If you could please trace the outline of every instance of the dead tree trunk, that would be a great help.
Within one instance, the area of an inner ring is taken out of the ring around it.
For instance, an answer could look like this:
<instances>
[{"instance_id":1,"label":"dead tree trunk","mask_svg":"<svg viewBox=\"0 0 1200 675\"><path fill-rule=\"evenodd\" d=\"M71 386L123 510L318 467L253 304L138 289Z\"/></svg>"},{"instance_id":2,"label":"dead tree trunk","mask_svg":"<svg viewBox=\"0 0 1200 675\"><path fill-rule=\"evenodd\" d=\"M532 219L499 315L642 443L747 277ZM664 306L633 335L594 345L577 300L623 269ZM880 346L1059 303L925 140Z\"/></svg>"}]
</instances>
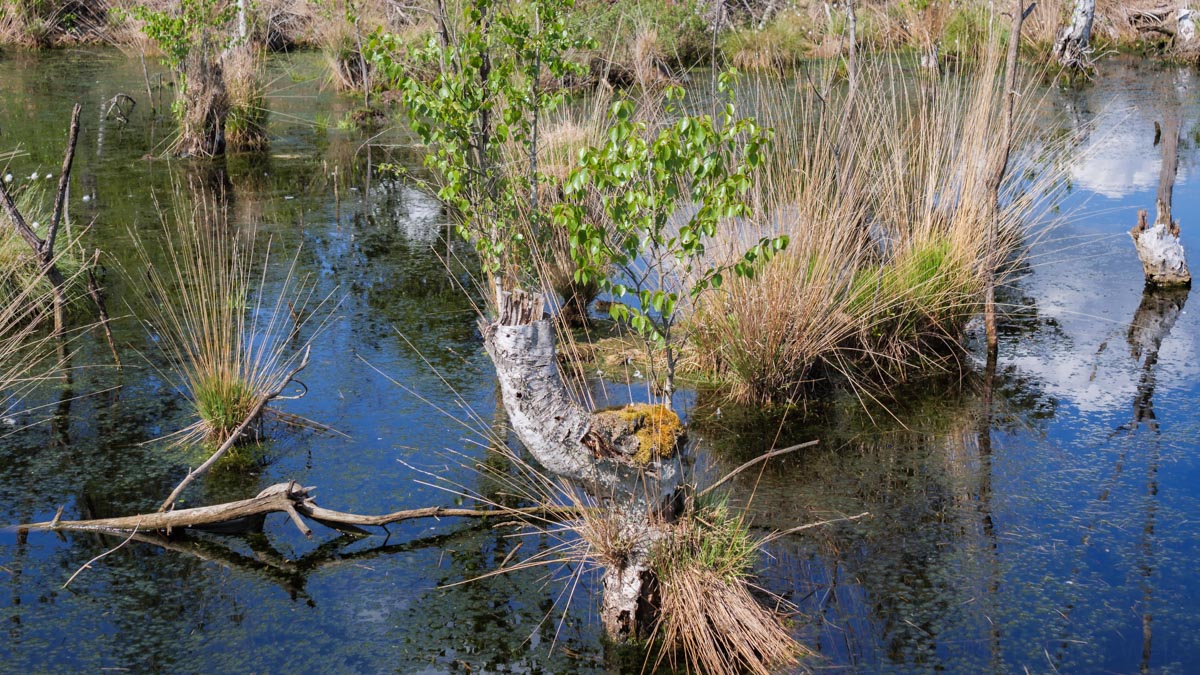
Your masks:
<instances>
[{"instance_id":1,"label":"dead tree trunk","mask_svg":"<svg viewBox=\"0 0 1200 675\"><path fill-rule=\"evenodd\" d=\"M1176 12L1176 35L1173 45L1173 50L1175 57L1181 60L1190 62L1194 65L1200 64L1200 41L1197 37L1196 17L1194 13L1186 4L1187 0L1184 0L1184 5Z\"/></svg>"},{"instance_id":2,"label":"dead tree trunk","mask_svg":"<svg viewBox=\"0 0 1200 675\"><path fill-rule=\"evenodd\" d=\"M1177 114L1171 114L1164 122L1162 135L1162 164L1156 202L1156 219L1152 227L1147 223L1147 210L1141 210L1138 215L1138 224L1129 231L1143 266L1146 283L1153 286L1190 286L1191 279L1179 233L1178 221L1173 220L1171 211L1173 189L1178 167L1179 119Z\"/></svg>"},{"instance_id":3,"label":"dead tree trunk","mask_svg":"<svg viewBox=\"0 0 1200 675\"><path fill-rule=\"evenodd\" d=\"M63 217L79 129L80 104L76 104L73 109L68 141L60 174L51 220L45 240L41 239L28 225L7 191L4 184L0 181L0 200L18 234L29 244L37 258L41 271L53 288L53 307L55 334L61 336L65 329L66 279L56 264L55 244Z\"/></svg>"},{"instance_id":4,"label":"dead tree trunk","mask_svg":"<svg viewBox=\"0 0 1200 675\"><path fill-rule=\"evenodd\" d=\"M1095 0L1076 0L1070 24L1064 28L1055 42L1053 49L1053 58L1065 69L1078 72L1090 70L1092 66L1090 42L1090 37L1095 11Z\"/></svg>"},{"instance_id":5,"label":"dead tree trunk","mask_svg":"<svg viewBox=\"0 0 1200 675\"><path fill-rule=\"evenodd\" d=\"M653 624L655 580L648 561L653 544L663 536L663 513L670 510L670 497L682 484L678 466L660 457L674 448L645 448L648 437L665 437L673 446L681 435L645 426L656 424L652 415L639 416L625 411L588 412L572 399L559 375L555 354L555 339L551 322L543 317L543 297L516 291L499 293L497 300L499 319L482 327L486 348L495 366L511 424L519 439L543 467L557 475L583 484L610 511L605 526L616 530L609 534L627 544L618 560L608 561L603 579L602 621L610 638L619 642L645 635Z\"/></svg>"},{"instance_id":6,"label":"dead tree trunk","mask_svg":"<svg viewBox=\"0 0 1200 675\"><path fill-rule=\"evenodd\" d=\"M1012 5L1011 29L1007 52L1002 96L1000 152L996 155L987 184L988 197L991 205L991 221L987 228L988 252L990 256L998 244L1000 216L999 192L1005 175L1012 144L1014 108L1016 95L1016 73L1018 62L1020 39L1024 20L1034 6L1024 7L1024 0L1016 0ZM995 261L989 259L985 273L985 295L984 302L987 355L989 362L996 360L998 349L998 339L995 309Z\"/></svg>"},{"instance_id":7,"label":"dead tree trunk","mask_svg":"<svg viewBox=\"0 0 1200 675\"><path fill-rule=\"evenodd\" d=\"M225 150L225 127L229 109L229 101L220 52L211 36L205 34L187 56L183 69L183 86L178 88L182 107L182 130L176 151L184 155L210 157L223 154Z\"/></svg>"}]
</instances>

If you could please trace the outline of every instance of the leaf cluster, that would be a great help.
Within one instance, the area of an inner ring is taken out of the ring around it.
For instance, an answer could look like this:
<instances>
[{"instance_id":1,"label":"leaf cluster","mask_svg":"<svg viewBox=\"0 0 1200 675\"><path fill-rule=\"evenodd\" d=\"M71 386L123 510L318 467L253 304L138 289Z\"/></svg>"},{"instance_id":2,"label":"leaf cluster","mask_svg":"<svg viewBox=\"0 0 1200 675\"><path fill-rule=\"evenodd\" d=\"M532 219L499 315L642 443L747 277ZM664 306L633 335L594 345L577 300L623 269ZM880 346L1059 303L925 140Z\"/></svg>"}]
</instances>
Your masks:
<instances>
[{"instance_id":1,"label":"leaf cluster","mask_svg":"<svg viewBox=\"0 0 1200 675\"><path fill-rule=\"evenodd\" d=\"M516 225L531 217L534 232L541 215L529 203L536 204L537 185L549 179L536 170L536 135L540 117L560 107L567 93L561 87L544 84L582 73L582 66L569 60L571 50L589 47L590 41L572 34L565 20L574 0L469 0L455 23L443 15L439 31L421 48L409 53L408 63L395 57L404 48L400 36L379 32L370 41L367 52L378 73L400 91L412 129L429 150L424 163L439 180L438 197L457 212L459 234L475 244L487 274L526 268L530 265L524 231ZM505 149L516 145L532 158L528 173L505 165ZM436 73L431 79L413 73Z\"/></svg>"},{"instance_id":2,"label":"leaf cluster","mask_svg":"<svg viewBox=\"0 0 1200 675\"><path fill-rule=\"evenodd\" d=\"M670 87L665 94L667 115L676 120L653 134L645 122L635 119L635 104L625 99L612 105L608 141L601 147L585 149L564 187L569 201L556 207L556 220L569 231L571 254L577 266L576 281L596 281L617 300L632 296L637 304L614 302L609 310L615 320L628 322L642 337L660 347L668 346L679 303L684 298L694 300L709 289L719 288L728 274L752 278L757 267L788 246L787 236L762 237L732 261L719 261L708 255L708 244L717 238L720 223L750 215L745 199L752 185L753 173L771 147L772 131L756 124L751 118L737 118L732 89L733 71L720 77L720 92L727 98L718 116L681 114L682 88ZM580 204L588 191L600 199L605 222L597 222ZM617 270L620 277L610 276L609 270Z\"/></svg>"},{"instance_id":3,"label":"leaf cluster","mask_svg":"<svg viewBox=\"0 0 1200 675\"><path fill-rule=\"evenodd\" d=\"M236 17L237 9L236 4L227 0L180 0L170 9L160 10L147 5L136 5L131 10L131 15L144 23L144 32L162 52L164 64L177 72L182 72L183 64L191 50L197 47L206 31L224 27Z\"/></svg>"}]
</instances>

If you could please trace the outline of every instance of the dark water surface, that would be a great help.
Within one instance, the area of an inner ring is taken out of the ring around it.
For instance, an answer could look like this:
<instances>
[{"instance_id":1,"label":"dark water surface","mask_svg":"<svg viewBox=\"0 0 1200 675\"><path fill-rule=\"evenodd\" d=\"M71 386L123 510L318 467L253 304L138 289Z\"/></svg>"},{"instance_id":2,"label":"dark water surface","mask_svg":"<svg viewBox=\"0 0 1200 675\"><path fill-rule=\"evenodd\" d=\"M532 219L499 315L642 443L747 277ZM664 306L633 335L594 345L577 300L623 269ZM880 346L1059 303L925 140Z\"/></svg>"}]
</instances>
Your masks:
<instances>
[{"instance_id":1,"label":"dark water surface","mask_svg":"<svg viewBox=\"0 0 1200 675\"><path fill-rule=\"evenodd\" d=\"M1008 299L1014 304L993 386L978 375L920 384L888 416L847 401L822 405L818 422L766 420L728 409L717 417L703 394L683 397L697 409L700 462L725 470L776 444L820 437L820 449L739 476L736 494L764 528L781 529L843 513L872 512L873 518L781 539L761 565L766 586L799 606L796 634L820 653L806 665L822 671L1188 672L1200 658L1200 584L1192 573L1200 544L1200 465L1196 451L1200 403L1198 326L1184 296L1143 298L1140 266L1125 232L1153 202L1158 170L1153 124L1170 100L1183 107L1185 139L1174 206L1190 251L1200 244L1196 81L1185 72L1124 62L1110 65L1092 87L1048 96L1047 126L1080 141L1061 224L1045 235ZM279 407L337 428L350 438L277 427L255 470L208 475L188 496L191 504L244 498L281 479L317 486L322 506L366 514L457 501L424 471L490 496L501 490L463 464L501 464L480 433L495 417L495 380L476 329L468 274L444 267L445 254L464 253L430 194L379 176L378 162L419 163L399 131L368 135L336 128L351 104L323 87L318 56L279 57L271 63L271 148L267 157L231 157L221 165L141 159L161 151L171 125L150 112L140 60L112 49L29 54L10 52L0 60L0 150L23 150L10 169L19 182L58 169L72 101L83 102L83 125L70 207L76 226L95 221L83 241L110 254L106 279L126 370L89 366L74 372L68 398L51 386L33 398L49 408L16 412L14 424L52 416L52 422L0 439L0 524L50 519L65 504L64 518L120 515L154 509L197 458L153 440L190 422L171 383L146 363L163 360L121 300L140 290L124 281L118 265L137 269L130 236L155 236L158 219L152 194L169 204L173 184L192 191L223 185L235 224L258 223L284 252L302 245L300 269L342 300L329 327L314 343L313 363L302 376L309 395ZM493 570L522 542L517 560L560 543L552 536L523 537L454 520L412 522L382 535L351 541L323 528L307 541L283 518L271 518L262 536L193 535L163 547L132 541L62 587L79 566L121 542L106 536L0 533L0 668L11 672L94 671L105 668L181 672L566 672L620 670L600 643L592 576L554 565L448 586ZM102 104L121 91L139 100L127 126L101 117ZM74 365L109 363L104 341L86 338ZM1176 322L1155 341L1144 329L1165 318ZM609 383L613 403L640 393ZM428 399L422 402L380 375L377 369Z\"/></svg>"}]
</instances>

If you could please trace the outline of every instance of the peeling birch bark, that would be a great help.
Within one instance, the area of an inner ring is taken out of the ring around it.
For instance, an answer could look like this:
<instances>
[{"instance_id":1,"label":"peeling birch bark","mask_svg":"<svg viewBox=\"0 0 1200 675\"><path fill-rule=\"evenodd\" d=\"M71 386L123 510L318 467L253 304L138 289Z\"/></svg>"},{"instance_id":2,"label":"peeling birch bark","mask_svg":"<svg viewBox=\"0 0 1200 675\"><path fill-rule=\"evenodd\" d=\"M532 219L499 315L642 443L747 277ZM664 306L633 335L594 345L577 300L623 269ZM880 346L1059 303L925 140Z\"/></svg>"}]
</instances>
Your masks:
<instances>
[{"instance_id":1,"label":"peeling birch bark","mask_svg":"<svg viewBox=\"0 0 1200 675\"><path fill-rule=\"evenodd\" d=\"M558 476L579 482L589 489L595 497L624 504L644 502L651 507L669 497L681 483L681 473L675 463L651 457L648 465L642 468L631 461L635 449L621 438L627 431L610 424L598 423L597 417L574 401L560 377L555 352L554 332L550 321L542 317L544 303L541 297L517 291L500 293L500 320L482 326L486 349L495 366L510 422L519 439L543 467ZM609 457L606 448L618 450ZM619 451L627 448L629 454Z\"/></svg>"},{"instance_id":2,"label":"peeling birch bark","mask_svg":"<svg viewBox=\"0 0 1200 675\"><path fill-rule=\"evenodd\" d=\"M1089 70L1092 65L1091 58L1090 37L1095 11L1095 0L1077 0L1072 13L1071 23L1064 28L1055 42L1052 54L1055 60L1064 68L1077 71Z\"/></svg>"},{"instance_id":3,"label":"peeling birch bark","mask_svg":"<svg viewBox=\"0 0 1200 675\"><path fill-rule=\"evenodd\" d=\"M654 595L657 583L648 563L653 543L664 536L662 512L670 510L672 497L683 484L678 464L649 454L645 467L631 461L637 444L629 444L629 429L586 410L573 400L560 377L555 354L555 340L551 322L543 316L544 298L519 291L498 293L497 303L499 319L482 326L486 349L496 368L510 422L519 439L544 468L561 477L576 481L590 491L606 508L604 527L611 528L606 537L619 544L620 554L605 562L601 616L608 637L618 643L647 636L658 613Z\"/></svg>"}]
</instances>

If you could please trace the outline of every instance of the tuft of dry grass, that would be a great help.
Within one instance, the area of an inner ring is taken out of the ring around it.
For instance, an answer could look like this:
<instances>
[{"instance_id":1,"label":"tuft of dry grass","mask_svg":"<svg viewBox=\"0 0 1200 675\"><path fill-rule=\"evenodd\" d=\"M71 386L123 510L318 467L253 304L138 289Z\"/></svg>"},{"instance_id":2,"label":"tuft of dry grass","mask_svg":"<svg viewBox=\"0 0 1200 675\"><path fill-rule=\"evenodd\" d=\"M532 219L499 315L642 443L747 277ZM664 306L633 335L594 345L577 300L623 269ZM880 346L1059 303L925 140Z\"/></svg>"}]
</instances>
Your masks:
<instances>
[{"instance_id":1,"label":"tuft of dry grass","mask_svg":"<svg viewBox=\"0 0 1200 675\"><path fill-rule=\"evenodd\" d=\"M1008 270L1028 225L1041 217L1045 204L1040 198L1062 179L1053 167L1040 172L1032 183L1025 180L1019 153L1015 153L997 208L986 183L1001 149L995 129L1001 113L996 53L974 70L933 80L907 77L891 62L866 60L857 91L804 85L788 91L762 84L761 123L776 127L775 155L754 182L756 217L728 228L732 234L722 254L729 255L764 234L785 233L791 238L788 250L754 279L736 279L697 307L690 321L696 343L694 368L725 385L735 399L763 402L793 399L820 370L852 375L856 384L868 387L909 376L917 368L954 359L966 323L978 312L987 275ZM1029 84L1018 102L1016 139L1029 138L1037 98Z\"/></svg>"},{"instance_id":2,"label":"tuft of dry grass","mask_svg":"<svg viewBox=\"0 0 1200 675\"><path fill-rule=\"evenodd\" d=\"M175 370L165 375L191 403L198 420L180 433L183 440L203 439L219 446L259 403L282 387L328 316L330 297L318 298L309 279L298 272L298 254L288 262L282 281L272 280L269 272L273 259L269 240L260 256L257 246L257 229L241 230L231 227L222 207L201 197L192 204L177 190L172 221L163 225L162 251L151 252L146 238L134 237L144 274L129 275L131 281L144 287L146 302L135 310L150 334L160 343Z\"/></svg>"},{"instance_id":3,"label":"tuft of dry grass","mask_svg":"<svg viewBox=\"0 0 1200 675\"><path fill-rule=\"evenodd\" d=\"M260 152L267 149L269 142L267 130L268 110L266 106L266 85L264 81L264 55L261 48L250 45L244 45L228 51L222 58L229 107L225 125L226 149L233 152L244 151Z\"/></svg>"},{"instance_id":4,"label":"tuft of dry grass","mask_svg":"<svg viewBox=\"0 0 1200 675\"><path fill-rule=\"evenodd\" d=\"M785 627L783 614L776 609L766 607L749 592L749 580L759 544L750 537L744 516L731 513L725 504L719 502L701 507L671 526L667 535L655 544L650 563L658 582L659 618L654 632L662 642L663 656L674 666L679 658L690 672L767 674L797 663L797 657L804 652Z\"/></svg>"},{"instance_id":5,"label":"tuft of dry grass","mask_svg":"<svg viewBox=\"0 0 1200 675\"><path fill-rule=\"evenodd\" d=\"M61 365L64 355L61 351L58 360L53 360L54 346L58 342L44 327L52 317L52 292L49 284L38 271L31 276L23 259L0 255L0 279L22 278L25 282L20 285L8 288L0 299L0 414L4 427L18 426L14 414L27 394L39 384L51 378Z\"/></svg>"}]
</instances>

